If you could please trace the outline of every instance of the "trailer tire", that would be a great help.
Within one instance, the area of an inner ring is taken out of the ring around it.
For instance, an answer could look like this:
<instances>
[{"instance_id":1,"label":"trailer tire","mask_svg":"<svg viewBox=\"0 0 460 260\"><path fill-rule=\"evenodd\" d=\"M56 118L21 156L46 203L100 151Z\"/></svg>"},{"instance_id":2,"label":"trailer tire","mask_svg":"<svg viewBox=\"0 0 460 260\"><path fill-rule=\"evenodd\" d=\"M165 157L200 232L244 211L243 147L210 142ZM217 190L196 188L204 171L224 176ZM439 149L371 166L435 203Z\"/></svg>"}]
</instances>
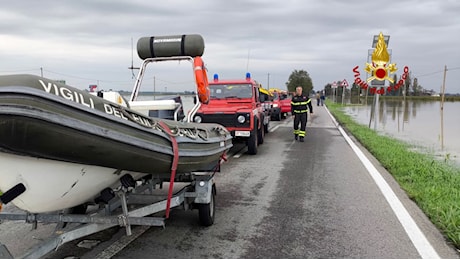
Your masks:
<instances>
[{"instance_id":1,"label":"trailer tire","mask_svg":"<svg viewBox=\"0 0 460 260\"><path fill-rule=\"evenodd\" d=\"M213 186L212 190L211 199L210 203L204 204L198 204L199 218L200 224L203 226L209 226L213 225L214 221L215 213L215 196L216 192L215 190L215 186Z\"/></svg>"}]
</instances>

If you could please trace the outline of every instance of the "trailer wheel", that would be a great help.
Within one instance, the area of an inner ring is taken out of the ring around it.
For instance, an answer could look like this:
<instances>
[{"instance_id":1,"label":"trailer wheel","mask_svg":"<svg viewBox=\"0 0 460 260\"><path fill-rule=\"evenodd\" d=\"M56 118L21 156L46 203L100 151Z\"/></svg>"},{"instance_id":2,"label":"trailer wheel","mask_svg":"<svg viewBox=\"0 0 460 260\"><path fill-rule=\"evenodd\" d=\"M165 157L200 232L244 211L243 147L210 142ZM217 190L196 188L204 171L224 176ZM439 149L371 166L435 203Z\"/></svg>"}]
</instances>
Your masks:
<instances>
[{"instance_id":1,"label":"trailer wheel","mask_svg":"<svg viewBox=\"0 0 460 260\"><path fill-rule=\"evenodd\" d=\"M205 226L209 226L213 225L214 221L215 213L215 196L216 192L215 191L215 187L213 186L212 190L211 199L210 203L206 204L198 204L199 216L199 220L201 225Z\"/></svg>"}]
</instances>

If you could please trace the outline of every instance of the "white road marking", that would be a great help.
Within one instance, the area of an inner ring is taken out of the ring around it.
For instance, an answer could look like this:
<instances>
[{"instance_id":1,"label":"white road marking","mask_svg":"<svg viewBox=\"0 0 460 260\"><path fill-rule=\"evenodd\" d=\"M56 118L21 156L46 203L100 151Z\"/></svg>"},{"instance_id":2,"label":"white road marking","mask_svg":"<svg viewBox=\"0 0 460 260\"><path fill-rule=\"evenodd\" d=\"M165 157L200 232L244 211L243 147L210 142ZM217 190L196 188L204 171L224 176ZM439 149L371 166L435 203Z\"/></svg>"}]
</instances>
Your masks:
<instances>
[{"instance_id":1,"label":"white road marking","mask_svg":"<svg viewBox=\"0 0 460 260\"><path fill-rule=\"evenodd\" d=\"M438 259L440 258L436 251L427 239L407 210L399 199L389 185L371 162L351 139L337 122L327 108L325 109L334 122L344 138L351 147L377 185L392 209L417 251L423 259Z\"/></svg>"},{"instance_id":2,"label":"white road marking","mask_svg":"<svg viewBox=\"0 0 460 260\"><path fill-rule=\"evenodd\" d=\"M281 125L277 125L269 129L269 132L273 132L277 130L280 126Z\"/></svg>"}]
</instances>

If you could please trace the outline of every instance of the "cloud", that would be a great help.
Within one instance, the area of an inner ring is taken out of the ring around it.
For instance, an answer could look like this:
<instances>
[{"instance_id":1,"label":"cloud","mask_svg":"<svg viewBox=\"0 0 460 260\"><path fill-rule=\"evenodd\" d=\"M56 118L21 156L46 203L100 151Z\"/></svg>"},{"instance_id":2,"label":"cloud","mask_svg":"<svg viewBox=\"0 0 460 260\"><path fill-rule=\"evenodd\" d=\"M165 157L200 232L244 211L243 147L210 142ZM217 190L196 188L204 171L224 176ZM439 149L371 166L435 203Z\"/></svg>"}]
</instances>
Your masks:
<instances>
[{"instance_id":1,"label":"cloud","mask_svg":"<svg viewBox=\"0 0 460 260\"><path fill-rule=\"evenodd\" d=\"M259 0L215 1L208 0L196 1L177 0L169 1L88 1L62 1L44 0L25 3L9 2L1 7L0 44L0 74L6 74L16 70L39 74L42 67L46 77L67 79L67 83L80 88L98 82L102 86L118 89L130 90L133 82L131 70L131 37L135 46L138 38L151 35L169 35L199 33L205 38L206 46L204 58L210 74L218 73L225 78L244 77L246 70L250 70L255 78L265 85L283 87L293 69L303 69L309 72L316 89L320 89L327 83L346 78L350 83L353 78L352 68L357 65L363 68L374 35L382 32L391 36L389 46L392 51L392 61L398 64L400 71L406 64L415 76L420 76L419 83L426 88L438 90L442 80L442 73L431 73L443 70L444 64L450 68L447 77L447 90L460 93L460 68L458 45L460 26L460 4L456 1L415 0L409 1L342 1L336 0L314 1L263 1ZM155 66L154 76L172 89L188 88L191 75L187 69L179 69L174 65ZM139 66L141 62L134 51L134 65ZM176 82L188 82L183 85Z\"/></svg>"}]
</instances>

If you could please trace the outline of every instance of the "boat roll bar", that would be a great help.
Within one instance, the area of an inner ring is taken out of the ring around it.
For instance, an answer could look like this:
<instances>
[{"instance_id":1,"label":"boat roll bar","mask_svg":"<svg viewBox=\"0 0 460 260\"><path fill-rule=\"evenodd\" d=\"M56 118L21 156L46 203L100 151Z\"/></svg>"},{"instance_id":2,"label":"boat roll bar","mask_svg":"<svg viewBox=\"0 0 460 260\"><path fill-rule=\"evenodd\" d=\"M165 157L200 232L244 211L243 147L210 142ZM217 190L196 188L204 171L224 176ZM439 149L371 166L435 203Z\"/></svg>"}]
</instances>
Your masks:
<instances>
[{"instance_id":1,"label":"boat roll bar","mask_svg":"<svg viewBox=\"0 0 460 260\"><path fill-rule=\"evenodd\" d=\"M174 56L172 57L166 57L148 58L144 60L137 75L134 87L129 101L131 102L136 100L140 89L146 68L149 63L167 61L189 61L192 65L192 72L194 78L194 73L193 66L194 58L190 56ZM193 118L196 112L201 107L201 102L196 102L193 108L191 109L186 118L186 122L193 122ZM199 100L197 91L195 91L196 95L196 100ZM197 85L195 89L197 89Z\"/></svg>"}]
</instances>

